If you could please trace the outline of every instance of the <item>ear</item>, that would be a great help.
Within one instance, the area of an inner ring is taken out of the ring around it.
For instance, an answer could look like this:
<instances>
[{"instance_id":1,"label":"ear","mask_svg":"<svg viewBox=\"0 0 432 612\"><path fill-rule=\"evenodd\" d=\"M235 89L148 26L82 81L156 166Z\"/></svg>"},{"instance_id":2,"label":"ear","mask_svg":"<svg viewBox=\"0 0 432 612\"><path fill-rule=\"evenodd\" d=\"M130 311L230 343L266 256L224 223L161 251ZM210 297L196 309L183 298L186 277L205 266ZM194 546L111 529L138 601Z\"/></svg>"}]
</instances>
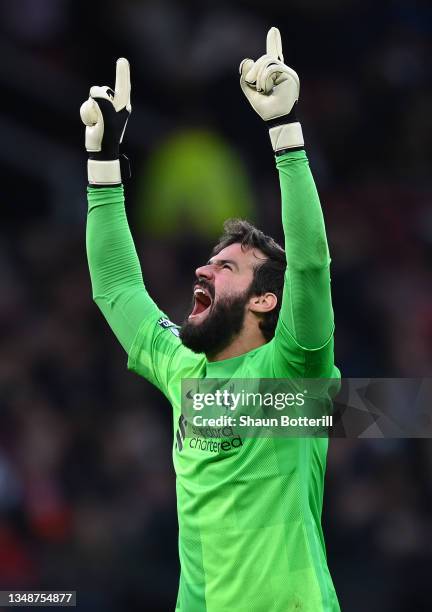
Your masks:
<instances>
[{"instance_id":1,"label":"ear","mask_svg":"<svg viewBox=\"0 0 432 612\"><path fill-rule=\"evenodd\" d=\"M256 296L251 297L249 301L248 307L250 311L259 314L264 314L271 311L276 307L277 303L277 296L273 293L267 292L262 295Z\"/></svg>"}]
</instances>

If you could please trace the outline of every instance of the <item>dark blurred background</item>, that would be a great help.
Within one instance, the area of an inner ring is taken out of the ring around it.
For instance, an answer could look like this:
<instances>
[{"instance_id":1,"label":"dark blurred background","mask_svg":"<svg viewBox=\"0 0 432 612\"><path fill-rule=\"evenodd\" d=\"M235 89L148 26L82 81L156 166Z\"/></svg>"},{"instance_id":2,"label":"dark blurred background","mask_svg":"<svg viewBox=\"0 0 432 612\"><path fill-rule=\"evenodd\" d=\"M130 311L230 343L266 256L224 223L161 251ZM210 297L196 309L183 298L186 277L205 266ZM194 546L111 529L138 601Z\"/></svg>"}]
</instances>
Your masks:
<instances>
[{"instance_id":1,"label":"dark blurred background","mask_svg":"<svg viewBox=\"0 0 432 612\"><path fill-rule=\"evenodd\" d=\"M218 2L19 0L0 4L0 78L3 102L0 117L2 179L0 328L0 588L78 589L79 610L169 612L174 607L178 577L174 480L171 464L171 408L146 381L126 372L126 358L92 301L85 254L86 156L79 108L92 84L113 84L116 58L123 55L131 61L133 111L126 134L127 149L133 164L133 177L126 189L128 213L150 293L174 321L181 322L189 306L194 268L205 259L227 216L247 216L281 241L279 183L266 130L240 92L237 68L241 58L262 55L267 29L274 24L281 29L285 59L301 76L300 118L324 210L331 251L337 362L344 376L430 376L432 357L432 285L429 271L432 257L432 81L430 72L432 4L425 0L315 0ZM431 610L429 588L432 558L432 447L429 440L332 440L329 454L324 519L329 563L344 612L398 612Z\"/></svg>"}]
</instances>

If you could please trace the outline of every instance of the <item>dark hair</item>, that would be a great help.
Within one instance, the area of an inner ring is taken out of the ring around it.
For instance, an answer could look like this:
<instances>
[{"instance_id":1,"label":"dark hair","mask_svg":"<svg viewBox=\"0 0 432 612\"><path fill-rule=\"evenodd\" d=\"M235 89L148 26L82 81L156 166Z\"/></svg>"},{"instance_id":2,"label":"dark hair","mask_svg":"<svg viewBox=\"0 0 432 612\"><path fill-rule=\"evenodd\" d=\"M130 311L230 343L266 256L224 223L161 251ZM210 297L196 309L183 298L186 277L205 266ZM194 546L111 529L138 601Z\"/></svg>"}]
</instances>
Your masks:
<instances>
[{"instance_id":1,"label":"dark hair","mask_svg":"<svg viewBox=\"0 0 432 612\"><path fill-rule=\"evenodd\" d=\"M212 252L212 256L216 255L225 248L233 244L239 243L243 250L255 248L260 250L267 258L264 262L255 267L253 279L249 292L250 296L257 295L262 295L267 292L273 292L277 297L277 303L274 309L267 313L263 314L259 326L266 340L271 340L274 336L281 306L286 262L285 250L273 239L259 230L246 220L238 219L229 219L224 224L224 232Z\"/></svg>"}]
</instances>

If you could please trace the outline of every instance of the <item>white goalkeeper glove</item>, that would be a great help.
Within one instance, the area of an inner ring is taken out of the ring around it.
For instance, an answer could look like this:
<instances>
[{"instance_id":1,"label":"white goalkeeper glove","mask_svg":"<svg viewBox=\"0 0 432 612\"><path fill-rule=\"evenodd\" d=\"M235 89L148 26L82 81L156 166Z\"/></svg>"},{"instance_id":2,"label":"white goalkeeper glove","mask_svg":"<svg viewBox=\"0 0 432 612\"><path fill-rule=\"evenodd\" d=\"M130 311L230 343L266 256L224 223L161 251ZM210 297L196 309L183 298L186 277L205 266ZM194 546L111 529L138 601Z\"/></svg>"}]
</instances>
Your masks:
<instances>
[{"instance_id":1,"label":"white goalkeeper glove","mask_svg":"<svg viewBox=\"0 0 432 612\"><path fill-rule=\"evenodd\" d=\"M131 112L130 95L130 71L129 62L124 58L118 58L116 65L116 78L114 92L110 87L93 86L90 90L89 99L83 103L80 109L81 119L86 126L85 135L85 146L89 154L88 167L88 180L90 185L116 185L122 183L119 156L119 146L123 139L127 122Z\"/></svg>"},{"instance_id":2,"label":"white goalkeeper glove","mask_svg":"<svg viewBox=\"0 0 432 612\"><path fill-rule=\"evenodd\" d=\"M270 137L274 151L280 156L284 151L304 147L304 142L301 126L295 115L295 106L299 98L300 82L296 72L284 64L280 31L272 26L267 35L266 53L255 62L250 59L243 60L240 65L240 84L243 91L254 110L268 123Z\"/></svg>"}]
</instances>

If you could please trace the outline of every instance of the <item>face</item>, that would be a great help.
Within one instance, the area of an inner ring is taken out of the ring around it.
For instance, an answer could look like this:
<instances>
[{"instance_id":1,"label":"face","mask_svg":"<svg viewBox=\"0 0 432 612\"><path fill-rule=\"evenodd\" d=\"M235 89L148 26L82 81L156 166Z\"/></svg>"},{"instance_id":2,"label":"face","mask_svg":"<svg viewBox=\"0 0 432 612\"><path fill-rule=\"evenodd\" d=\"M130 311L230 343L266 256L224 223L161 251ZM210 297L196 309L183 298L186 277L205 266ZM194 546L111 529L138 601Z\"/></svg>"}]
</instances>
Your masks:
<instances>
[{"instance_id":1,"label":"face","mask_svg":"<svg viewBox=\"0 0 432 612\"><path fill-rule=\"evenodd\" d=\"M242 250L241 244L233 244L222 250L205 265L197 269L192 310L182 326L180 336L184 344L196 352L212 355L225 348L242 329L250 297L250 289L253 278L254 268L265 260L265 256L258 250L254 249Z\"/></svg>"}]
</instances>

